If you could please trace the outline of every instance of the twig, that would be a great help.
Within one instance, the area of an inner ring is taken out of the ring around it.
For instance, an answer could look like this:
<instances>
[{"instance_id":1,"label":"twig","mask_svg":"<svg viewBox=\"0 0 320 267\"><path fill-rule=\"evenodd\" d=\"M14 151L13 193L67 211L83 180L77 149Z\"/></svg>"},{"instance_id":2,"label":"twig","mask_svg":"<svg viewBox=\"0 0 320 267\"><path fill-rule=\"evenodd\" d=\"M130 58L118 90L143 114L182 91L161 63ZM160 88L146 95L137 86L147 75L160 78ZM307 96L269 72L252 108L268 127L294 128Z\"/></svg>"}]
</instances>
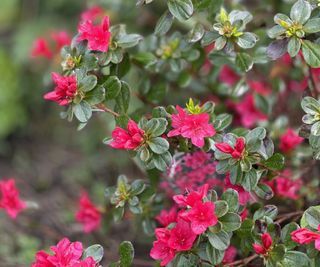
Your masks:
<instances>
[{"instance_id":1,"label":"twig","mask_svg":"<svg viewBox=\"0 0 320 267\"><path fill-rule=\"evenodd\" d=\"M224 265L224 267L241 267L245 266L250 262L259 257L256 253L255 255L250 256L246 258L232 262Z\"/></svg>"},{"instance_id":2,"label":"twig","mask_svg":"<svg viewBox=\"0 0 320 267\"><path fill-rule=\"evenodd\" d=\"M277 220L276 219L276 223L281 223L292 217L299 216L300 218L303 213L303 211L297 211L295 212L287 213L279 216Z\"/></svg>"},{"instance_id":3,"label":"twig","mask_svg":"<svg viewBox=\"0 0 320 267\"><path fill-rule=\"evenodd\" d=\"M105 104L99 103L101 104L97 104L96 107L101 110L105 112L109 113L115 116L115 117L119 117L120 115L120 114L112 110L104 105Z\"/></svg>"}]
</instances>

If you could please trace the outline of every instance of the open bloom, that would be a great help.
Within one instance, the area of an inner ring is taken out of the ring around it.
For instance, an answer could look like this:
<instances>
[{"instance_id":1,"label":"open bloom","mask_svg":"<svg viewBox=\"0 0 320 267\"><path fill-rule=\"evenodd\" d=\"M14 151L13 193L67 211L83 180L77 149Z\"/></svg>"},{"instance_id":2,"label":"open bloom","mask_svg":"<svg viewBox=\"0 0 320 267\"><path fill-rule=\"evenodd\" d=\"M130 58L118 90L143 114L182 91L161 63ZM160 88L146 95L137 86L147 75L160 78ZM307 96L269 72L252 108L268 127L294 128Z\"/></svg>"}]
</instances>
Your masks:
<instances>
[{"instance_id":1,"label":"open bloom","mask_svg":"<svg viewBox=\"0 0 320 267\"><path fill-rule=\"evenodd\" d=\"M177 209L174 205L169 211L165 210L162 210L159 215L158 214L155 218L161 225L165 227L172 223L176 222L177 218Z\"/></svg>"},{"instance_id":2,"label":"open bloom","mask_svg":"<svg viewBox=\"0 0 320 267\"><path fill-rule=\"evenodd\" d=\"M194 206L195 203L199 201L202 201L205 196L206 196L208 192L209 186L208 184L204 184L203 186L198 189L198 191L191 191L189 194L185 195L177 195L173 196L173 200L180 206L185 207L189 206L190 207Z\"/></svg>"},{"instance_id":3,"label":"open bloom","mask_svg":"<svg viewBox=\"0 0 320 267\"><path fill-rule=\"evenodd\" d=\"M223 143L215 144L216 148L222 152L228 154L229 154L235 159L240 159L243 155L244 149L245 151L245 139L241 137L236 139L236 143L233 149L228 143Z\"/></svg>"},{"instance_id":4,"label":"open bloom","mask_svg":"<svg viewBox=\"0 0 320 267\"><path fill-rule=\"evenodd\" d=\"M301 244L309 244L314 241L315 241L315 248L320 251L320 225L318 227L318 232L317 233L310 230L306 228L301 228L296 230L291 233L291 237L294 242Z\"/></svg>"},{"instance_id":5,"label":"open bloom","mask_svg":"<svg viewBox=\"0 0 320 267\"><path fill-rule=\"evenodd\" d=\"M86 10L81 13L81 21L86 21L88 20L93 21L98 18L102 16L104 13L104 11L102 7L95 5Z\"/></svg>"},{"instance_id":6,"label":"open bloom","mask_svg":"<svg viewBox=\"0 0 320 267\"><path fill-rule=\"evenodd\" d=\"M205 113L197 114L187 114L185 110L178 106L175 106L179 114L173 114L171 118L172 118L172 126L175 130L171 130L168 134L168 137L171 137L180 135L185 138L191 139L192 144L200 148L204 146L204 137L210 137L214 136L216 132L213 126L209 122L209 114Z\"/></svg>"},{"instance_id":7,"label":"open bloom","mask_svg":"<svg viewBox=\"0 0 320 267\"><path fill-rule=\"evenodd\" d=\"M50 59L52 58L53 54L50 49L49 46L48 42L43 38L37 38L33 43L31 52L31 56L34 57L44 57Z\"/></svg>"},{"instance_id":8,"label":"open bloom","mask_svg":"<svg viewBox=\"0 0 320 267\"><path fill-rule=\"evenodd\" d=\"M272 239L272 238L269 233L264 233L261 237L262 244L256 244L258 243L253 244L253 247L256 253L258 254L265 255L269 252L273 242Z\"/></svg>"},{"instance_id":9,"label":"open bloom","mask_svg":"<svg viewBox=\"0 0 320 267\"><path fill-rule=\"evenodd\" d=\"M87 193L88 192L83 191L80 198L79 204L80 208L78 212L77 212L75 216L76 220L83 224L83 229L85 233L88 233L93 231L99 228L101 223L101 213L97 207L92 203Z\"/></svg>"},{"instance_id":10,"label":"open bloom","mask_svg":"<svg viewBox=\"0 0 320 267\"><path fill-rule=\"evenodd\" d=\"M34 263L32 263L32 267L68 267L66 266L75 267L95 267L96 263L91 256L83 260L81 258L83 251L83 247L81 242L70 242L68 238L64 238L55 246L51 246L50 250L54 253L51 255L43 251L39 251L36 255L36 259Z\"/></svg>"},{"instance_id":11,"label":"open bloom","mask_svg":"<svg viewBox=\"0 0 320 267\"><path fill-rule=\"evenodd\" d=\"M55 86L54 90L44 95L44 99L56 102L60 105L63 106L67 105L72 101L75 96L77 92L77 83L76 76L74 75L66 76L62 76L57 73L53 72L52 74L52 78L55 84Z\"/></svg>"},{"instance_id":12,"label":"open bloom","mask_svg":"<svg viewBox=\"0 0 320 267\"><path fill-rule=\"evenodd\" d=\"M12 218L13 219L15 219L20 212L26 208L26 203L20 199L19 192L17 188L16 189L15 180L13 179L10 179L6 180L0 181L0 209L5 209L8 216Z\"/></svg>"},{"instance_id":13,"label":"open bloom","mask_svg":"<svg viewBox=\"0 0 320 267\"><path fill-rule=\"evenodd\" d=\"M203 203L202 201L197 201L192 207L189 211L184 212L180 214L180 217L184 219L185 220L190 222L192 231L196 234L198 235L204 233L207 229L208 227L213 226L218 222L217 216L216 216L214 212L215 210L215 206L213 202L207 202Z\"/></svg>"},{"instance_id":14,"label":"open bloom","mask_svg":"<svg viewBox=\"0 0 320 267\"><path fill-rule=\"evenodd\" d=\"M110 146L114 148L119 149L133 150L140 146L143 141L144 137L144 131L138 127L138 125L133 120L129 120L127 127L127 131L119 127L116 127L112 132L112 136L113 140L110 144Z\"/></svg>"},{"instance_id":15,"label":"open bloom","mask_svg":"<svg viewBox=\"0 0 320 267\"><path fill-rule=\"evenodd\" d=\"M81 23L80 24L78 28L79 34L78 41L86 40L88 41L88 47L90 50L94 50L103 52L107 52L108 50L111 34L109 30L109 17L105 16L102 21L101 25L94 25L92 21L93 20L87 20Z\"/></svg>"},{"instance_id":16,"label":"open bloom","mask_svg":"<svg viewBox=\"0 0 320 267\"><path fill-rule=\"evenodd\" d=\"M280 138L280 143L279 147L282 152L286 153L290 152L297 146L302 143L304 139L296 134L293 129L289 128Z\"/></svg>"}]
</instances>

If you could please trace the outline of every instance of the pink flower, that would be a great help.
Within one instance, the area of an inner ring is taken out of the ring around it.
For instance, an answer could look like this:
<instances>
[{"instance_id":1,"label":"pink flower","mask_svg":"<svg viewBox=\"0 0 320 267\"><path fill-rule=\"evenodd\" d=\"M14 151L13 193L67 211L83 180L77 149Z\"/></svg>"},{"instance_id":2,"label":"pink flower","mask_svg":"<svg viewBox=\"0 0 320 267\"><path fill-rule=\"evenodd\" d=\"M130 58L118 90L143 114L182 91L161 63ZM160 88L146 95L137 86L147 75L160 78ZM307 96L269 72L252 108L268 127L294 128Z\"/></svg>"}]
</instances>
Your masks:
<instances>
[{"instance_id":1,"label":"pink flower","mask_svg":"<svg viewBox=\"0 0 320 267\"><path fill-rule=\"evenodd\" d=\"M113 140L110 144L110 146L114 148L119 149L133 150L140 146L144 139L144 131L138 127L138 126L133 120L129 120L127 127L127 131L119 127L117 127L113 130L112 135Z\"/></svg>"},{"instance_id":2,"label":"pink flower","mask_svg":"<svg viewBox=\"0 0 320 267\"><path fill-rule=\"evenodd\" d=\"M225 264L233 262L235 260L237 253L237 249L233 246L231 245L226 249L222 263Z\"/></svg>"},{"instance_id":3,"label":"pink flower","mask_svg":"<svg viewBox=\"0 0 320 267\"><path fill-rule=\"evenodd\" d=\"M272 89L265 83L261 81L257 81L251 80L253 81L248 81L248 84L251 89L261 95L266 96L270 95L272 93Z\"/></svg>"},{"instance_id":4,"label":"pink flower","mask_svg":"<svg viewBox=\"0 0 320 267\"><path fill-rule=\"evenodd\" d=\"M252 245L256 253L258 254L265 255L269 252L272 245L272 238L269 233L263 233L261 237L262 245L256 243Z\"/></svg>"},{"instance_id":5,"label":"pink flower","mask_svg":"<svg viewBox=\"0 0 320 267\"><path fill-rule=\"evenodd\" d=\"M44 95L44 99L56 102L61 106L63 106L67 105L72 101L75 96L77 92L77 82L76 77L75 75L67 76L62 76L57 73L53 72L52 74L52 78L55 84L55 86L54 90Z\"/></svg>"},{"instance_id":6,"label":"pink flower","mask_svg":"<svg viewBox=\"0 0 320 267\"><path fill-rule=\"evenodd\" d=\"M79 34L78 41L86 40L88 41L88 47L90 50L94 50L103 52L107 52L108 50L111 34L109 30L109 17L105 16L102 21L101 25L93 25L93 23L91 20L87 20L81 23L80 24L78 28Z\"/></svg>"},{"instance_id":7,"label":"pink flower","mask_svg":"<svg viewBox=\"0 0 320 267\"><path fill-rule=\"evenodd\" d=\"M186 251L191 249L195 240L197 236L192 230L189 223L183 220L178 220L178 221L175 227L171 230L170 237L168 241L169 246L174 249L178 251Z\"/></svg>"},{"instance_id":8,"label":"pink flower","mask_svg":"<svg viewBox=\"0 0 320 267\"><path fill-rule=\"evenodd\" d=\"M81 223L83 224L83 229L85 233L89 233L99 228L101 224L101 213L97 207L92 203L87 193L88 192L83 191L80 198L79 204L80 208L78 212L75 215L76 220Z\"/></svg>"},{"instance_id":9,"label":"pink flower","mask_svg":"<svg viewBox=\"0 0 320 267\"><path fill-rule=\"evenodd\" d=\"M56 44L56 50L59 51L60 51L60 49L67 45L70 45L71 41L71 39L68 33L64 31L60 31L56 32L52 32L51 35L52 40L54 40Z\"/></svg>"},{"instance_id":10,"label":"pink flower","mask_svg":"<svg viewBox=\"0 0 320 267\"><path fill-rule=\"evenodd\" d=\"M165 210L162 210L159 215L154 218L163 226L166 227L170 224L176 222L177 218L177 209L174 205L169 211Z\"/></svg>"},{"instance_id":11,"label":"pink flower","mask_svg":"<svg viewBox=\"0 0 320 267\"><path fill-rule=\"evenodd\" d=\"M192 144L200 148L204 146L204 137L211 137L215 135L215 130L211 124L209 124L209 116L207 113L195 114L187 114L181 107L177 106L176 107L178 114L172 114L172 126L175 130L171 130L168 134L168 137L171 137L180 135L185 138L191 139Z\"/></svg>"},{"instance_id":12,"label":"pink flower","mask_svg":"<svg viewBox=\"0 0 320 267\"><path fill-rule=\"evenodd\" d=\"M83 247L81 242L70 242L68 238L64 238L59 241L57 245L50 248L53 253L53 255L48 254L43 251L39 251L36 255L36 259L34 263L32 263L32 267L95 267L96 263L91 256L83 260L80 259L83 253Z\"/></svg>"},{"instance_id":13,"label":"pink flower","mask_svg":"<svg viewBox=\"0 0 320 267\"><path fill-rule=\"evenodd\" d=\"M320 233L318 232L316 233L306 228L301 228L296 230L291 233L291 237L294 242L301 244L309 244L314 241L315 241L315 248L320 251ZM318 231L320 231L320 224L318 227Z\"/></svg>"},{"instance_id":14,"label":"pink flower","mask_svg":"<svg viewBox=\"0 0 320 267\"><path fill-rule=\"evenodd\" d=\"M248 210L246 208L239 214L241 218L242 223L247 217L248 215Z\"/></svg>"},{"instance_id":15,"label":"pink flower","mask_svg":"<svg viewBox=\"0 0 320 267\"><path fill-rule=\"evenodd\" d=\"M7 214L10 218L15 219L19 213L27 207L25 202L21 200L19 194L20 196L18 189L16 188L15 181L14 179L10 179L6 180L0 181L0 193L1 191L0 198L0 209L5 209Z\"/></svg>"},{"instance_id":16,"label":"pink flower","mask_svg":"<svg viewBox=\"0 0 320 267\"><path fill-rule=\"evenodd\" d=\"M253 95L249 94L244 97L242 101L238 103L232 103L231 106L236 112L239 117L240 123L245 127L249 128L253 126L258 122L261 121L265 121L267 118L267 116L257 109L255 105Z\"/></svg>"},{"instance_id":17,"label":"pink flower","mask_svg":"<svg viewBox=\"0 0 320 267\"><path fill-rule=\"evenodd\" d=\"M233 185L230 180L230 174L228 173L225 178L225 182L224 191L225 191L230 188L238 192L239 196L239 201L240 205L246 205L251 199L252 198L249 192L245 191L245 190L242 186L238 185Z\"/></svg>"},{"instance_id":18,"label":"pink flower","mask_svg":"<svg viewBox=\"0 0 320 267\"><path fill-rule=\"evenodd\" d=\"M203 186L198 189L198 191L193 191L186 195L177 195L173 197L173 200L179 205L183 207L190 206L190 207L194 206L195 203L199 201L202 201L205 196L206 196L208 192L209 186L208 184L204 184Z\"/></svg>"},{"instance_id":19,"label":"pink flower","mask_svg":"<svg viewBox=\"0 0 320 267\"><path fill-rule=\"evenodd\" d=\"M44 57L50 59L53 57L53 54L50 49L49 46L48 42L43 38L37 38L33 43L31 52L31 56L34 57Z\"/></svg>"},{"instance_id":20,"label":"pink flower","mask_svg":"<svg viewBox=\"0 0 320 267\"><path fill-rule=\"evenodd\" d=\"M161 260L160 265L163 266L167 265L168 263L174 259L175 255L175 249L171 248L168 244L169 243L161 240L158 240L153 242L153 246L150 252L150 257L156 260Z\"/></svg>"},{"instance_id":21,"label":"pink flower","mask_svg":"<svg viewBox=\"0 0 320 267\"><path fill-rule=\"evenodd\" d=\"M291 152L294 148L303 142L304 138L301 137L296 134L293 129L290 128L289 127L285 133L281 135L280 139L280 143L279 147L282 152L285 153Z\"/></svg>"},{"instance_id":22,"label":"pink flower","mask_svg":"<svg viewBox=\"0 0 320 267\"><path fill-rule=\"evenodd\" d=\"M219 76L219 80L224 83L230 86L232 86L237 83L240 79L240 76L227 65L224 65L220 71Z\"/></svg>"},{"instance_id":23,"label":"pink flower","mask_svg":"<svg viewBox=\"0 0 320 267\"><path fill-rule=\"evenodd\" d=\"M81 21L86 21L88 20L93 21L99 17L103 17L102 16L104 13L104 11L102 7L96 5L94 6L93 6L81 13Z\"/></svg>"},{"instance_id":24,"label":"pink flower","mask_svg":"<svg viewBox=\"0 0 320 267\"><path fill-rule=\"evenodd\" d=\"M218 222L218 220L214 212L215 210L215 206L213 202L207 202L203 203L202 201L197 201L192 207L189 211L184 212L180 214L180 217L187 221L191 222L191 228L194 233L198 235L202 234L206 231L208 227L213 226Z\"/></svg>"},{"instance_id":25,"label":"pink flower","mask_svg":"<svg viewBox=\"0 0 320 267\"><path fill-rule=\"evenodd\" d=\"M282 172L279 176L270 181L267 181L266 184L269 185L277 196L284 197L295 200L299 198L298 192L300 189L302 185L302 181L300 179L294 180L290 179L289 176L293 176L292 175L291 171L287 169Z\"/></svg>"},{"instance_id":26,"label":"pink flower","mask_svg":"<svg viewBox=\"0 0 320 267\"><path fill-rule=\"evenodd\" d=\"M228 154L230 154L234 159L238 159L242 158L244 150L245 150L245 139L241 137L236 139L236 143L233 149L228 143L223 143L215 144L216 148L222 152Z\"/></svg>"}]
</instances>

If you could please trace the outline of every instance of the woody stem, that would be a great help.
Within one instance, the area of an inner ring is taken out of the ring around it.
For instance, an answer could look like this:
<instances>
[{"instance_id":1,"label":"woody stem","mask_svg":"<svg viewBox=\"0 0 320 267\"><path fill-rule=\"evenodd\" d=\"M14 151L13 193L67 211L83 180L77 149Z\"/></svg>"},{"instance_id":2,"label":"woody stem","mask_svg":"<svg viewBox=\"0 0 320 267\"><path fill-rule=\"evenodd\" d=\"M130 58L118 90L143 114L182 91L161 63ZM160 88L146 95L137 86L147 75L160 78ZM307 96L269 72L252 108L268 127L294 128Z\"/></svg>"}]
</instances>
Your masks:
<instances>
[{"instance_id":1,"label":"woody stem","mask_svg":"<svg viewBox=\"0 0 320 267\"><path fill-rule=\"evenodd\" d=\"M104 105L105 104L99 103L101 104L97 104L96 107L101 110L105 112L109 113L115 116L115 117L119 117L120 115L120 114L112 110Z\"/></svg>"}]
</instances>

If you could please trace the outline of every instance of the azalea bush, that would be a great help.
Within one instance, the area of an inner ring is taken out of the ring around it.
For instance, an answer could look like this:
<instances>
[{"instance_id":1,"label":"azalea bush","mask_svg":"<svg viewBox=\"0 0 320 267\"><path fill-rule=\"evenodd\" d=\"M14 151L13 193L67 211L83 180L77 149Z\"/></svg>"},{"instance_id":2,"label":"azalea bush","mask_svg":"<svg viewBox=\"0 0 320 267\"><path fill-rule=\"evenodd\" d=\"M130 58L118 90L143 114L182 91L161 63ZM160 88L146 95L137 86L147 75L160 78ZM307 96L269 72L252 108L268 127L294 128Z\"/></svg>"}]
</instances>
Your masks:
<instances>
[{"instance_id":1,"label":"azalea bush","mask_svg":"<svg viewBox=\"0 0 320 267\"><path fill-rule=\"evenodd\" d=\"M88 191L82 190L78 206L74 211L74 221L82 225L83 234L96 233L107 224L119 224L125 221L137 226L145 237L149 251L143 264L134 253L134 245L127 239L119 245L119 261L106 260L110 266L197 266L219 266L320 267L320 202L319 198L320 120L320 1L275 1L139 0L135 3L105 1L103 6L92 5L81 14L74 37L62 31L53 32L49 37L40 37L34 41L30 52L36 65L41 59L48 63L46 72L51 73L52 83L47 86L43 99L60 106L60 117L73 123L75 136L80 131L85 132L94 124L105 128L106 136L100 143L107 151L122 150L119 159L130 157L141 173L138 178L125 170L119 174L116 184L106 186L105 195L106 205L93 203ZM101 245L91 244L86 247L79 241L70 241L66 236L48 251L40 250L35 257L32 267L72 266L77 267L100 266L104 251ZM0 181L0 207L14 220L22 210L26 215L31 204L21 199L14 178ZM126 17L119 10L135 10L137 17ZM119 11L119 24L112 21L113 10Z\"/></svg>"}]
</instances>

